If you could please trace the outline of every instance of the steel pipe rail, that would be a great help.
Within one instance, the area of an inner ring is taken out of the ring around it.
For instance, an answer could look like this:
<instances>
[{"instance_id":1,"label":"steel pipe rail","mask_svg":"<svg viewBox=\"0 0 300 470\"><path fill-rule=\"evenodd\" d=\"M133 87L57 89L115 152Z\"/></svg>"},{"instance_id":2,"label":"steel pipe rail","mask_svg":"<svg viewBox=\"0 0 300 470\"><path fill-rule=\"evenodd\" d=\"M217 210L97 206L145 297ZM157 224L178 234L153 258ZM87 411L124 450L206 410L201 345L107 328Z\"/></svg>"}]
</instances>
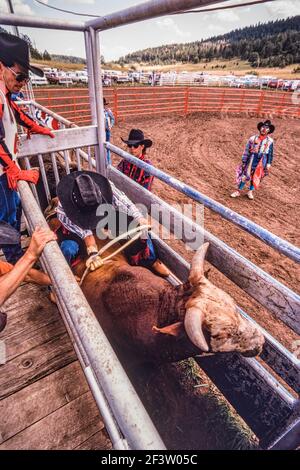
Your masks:
<instances>
[{"instance_id":1,"label":"steel pipe rail","mask_svg":"<svg viewBox=\"0 0 300 470\"><path fill-rule=\"evenodd\" d=\"M116 154L163 181L178 191L186 195L192 199L202 204L223 217L267 244L279 252L300 264L300 248L297 247L275 235L257 224L244 217L205 195L174 177L130 155L130 154L107 142L106 147Z\"/></svg>"},{"instance_id":2,"label":"steel pipe rail","mask_svg":"<svg viewBox=\"0 0 300 470\"><path fill-rule=\"evenodd\" d=\"M213 4L226 2L229 0L153 0L137 5L133 6L117 12L88 21L84 24L86 29L91 27L95 29L105 30L119 26L150 19L165 15L195 8L207 6Z\"/></svg>"},{"instance_id":3,"label":"steel pipe rail","mask_svg":"<svg viewBox=\"0 0 300 470\"><path fill-rule=\"evenodd\" d=\"M85 30L84 22L72 22L64 20L49 19L40 17L32 16L27 16L12 14L7 14L5 15L1 14L0 19L1 25L6 25L37 28L53 29L60 30L83 31Z\"/></svg>"},{"instance_id":4,"label":"steel pipe rail","mask_svg":"<svg viewBox=\"0 0 300 470\"><path fill-rule=\"evenodd\" d=\"M84 347L87 357L99 383L100 383L106 398L122 432L126 439L131 449L149 449L161 450L165 449L164 445L127 376L119 362L111 346L74 278L73 274L66 262L56 242L50 242L45 247L41 258L50 268L50 274L57 296L66 307L71 319L69 326L75 337L79 337L81 343ZM46 222L26 182L20 181L18 187L22 200L22 204L26 217L30 222L31 227L39 226L48 227Z\"/></svg>"}]
</instances>

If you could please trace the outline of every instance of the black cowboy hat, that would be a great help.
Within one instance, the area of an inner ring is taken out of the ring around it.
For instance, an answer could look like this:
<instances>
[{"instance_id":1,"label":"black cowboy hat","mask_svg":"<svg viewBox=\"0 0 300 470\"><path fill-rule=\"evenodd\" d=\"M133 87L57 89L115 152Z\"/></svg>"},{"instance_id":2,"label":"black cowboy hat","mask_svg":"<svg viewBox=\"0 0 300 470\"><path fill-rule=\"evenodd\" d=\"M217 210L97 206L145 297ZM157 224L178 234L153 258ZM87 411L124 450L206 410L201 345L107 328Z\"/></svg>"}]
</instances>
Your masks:
<instances>
[{"instance_id":1,"label":"black cowboy hat","mask_svg":"<svg viewBox=\"0 0 300 470\"><path fill-rule=\"evenodd\" d=\"M144 133L139 129L131 129L130 134L129 132L128 140L126 140L121 137L121 140L128 145L133 145L137 144L144 145L146 149L147 148L152 146L152 140L144 138Z\"/></svg>"},{"instance_id":2,"label":"black cowboy hat","mask_svg":"<svg viewBox=\"0 0 300 470\"><path fill-rule=\"evenodd\" d=\"M267 120L263 122L259 122L257 125L258 130L260 131L261 127L265 126L269 128L269 134L273 133L275 129L275 127L271 122L270 120Z\"/></svg>"},{"instance_id":3,"label":"black cowboy hat","mask_svg":"<svg viewBox=\"0 0 300 470\"><path fill-rule=\"evenodd\" d=\"M111 187L108 179L98 173L90 171L75 171L63 177L60 181L57 187L57 195L64 210L68 218L82 229L95 229L98 223L104 216L95 215L100 204L112 204L113 195Z\"/></svg>"},{"instance_id":4,"label":"black cowboy hat","mask_svg":"<svg viewBox=\"0 0 300 470\"><path fill-rule=\"evenodd\" d=\"M6 64L12 64L16 63L25 69L30 71L38 76L43 77L44 75L43 71L40 68L30 65L29 60L29 47L27 42L17 36L6 33L0 33L0 61Z\"/></svg>"},{"instance_id":5,"label":"black cowboy hat","mask_svg":"<svg viewBox=\"0 0 300 470\"><path fill-rule=\"evenodd\" d=\"M0 221L0 245L8 245L17 244L20 242L20 238L21 236L19 232L9 224L8 223L4 221Z\"/></svg>"}]
</instances>

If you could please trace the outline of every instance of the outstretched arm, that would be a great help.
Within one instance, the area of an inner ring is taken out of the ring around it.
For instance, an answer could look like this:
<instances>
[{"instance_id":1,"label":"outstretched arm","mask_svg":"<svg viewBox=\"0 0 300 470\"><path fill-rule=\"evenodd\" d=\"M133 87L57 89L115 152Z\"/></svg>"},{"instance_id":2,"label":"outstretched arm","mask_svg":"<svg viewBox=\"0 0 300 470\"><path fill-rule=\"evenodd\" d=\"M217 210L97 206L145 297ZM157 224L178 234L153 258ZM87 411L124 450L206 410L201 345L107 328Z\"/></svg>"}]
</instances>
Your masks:
<instances>
[{"instance_id":1,"label":"outstretched arm","mask_svg":"<svg viewBox=\"0 0 300 470\"><path fill-rule=\"evenodd\" d=\"M50 241L56 240L56 235L51 230L38 228L33 233L29 247L24 255L16 264L12 270L0 278L0 307L7 299L19 286L24 280L30 270L41 254L46 244Z\"/></svg>"}]
</instances>

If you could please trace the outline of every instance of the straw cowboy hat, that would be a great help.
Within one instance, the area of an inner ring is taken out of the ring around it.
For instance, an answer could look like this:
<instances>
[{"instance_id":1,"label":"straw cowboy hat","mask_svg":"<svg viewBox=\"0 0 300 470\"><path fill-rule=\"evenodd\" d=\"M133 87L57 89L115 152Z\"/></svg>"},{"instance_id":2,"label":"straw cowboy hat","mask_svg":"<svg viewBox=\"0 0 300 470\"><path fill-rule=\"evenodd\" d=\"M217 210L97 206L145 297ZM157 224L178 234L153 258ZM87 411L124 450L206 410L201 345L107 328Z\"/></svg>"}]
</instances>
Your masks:
<instances>
[{"instance_id":1,"label":"straw cowboy hat","mask_svg":"<svg viewBox=\"0 0 300 470\"><path fill-rule=\"evenodd\" d=\"M261 127L263 127L264 126L269 128L269 134L273 133L275 129L275 127L271 122L270 120L267 120L263 122L259 122L257 125L258 130L260 131Z\"/></svg>"},{"instance_id":2,"label":"straw cowboy hat","mask_svg":"<svg viewBox=\"0 0 300 470\"><path fill-rule=\"evenodd\" d=\"M95 214L100 204L111 204L113 199L113 193L108 179L98 173L89 171L75 171L63 177L60 181L57 187L57 195L62 206L68 218L82 229L95 229L98 223L105 215L99 216Z\"/></svg>"},{"instance_id":3,"label":"straw cowboy hat","mask_svg":"<svg viewBox=\"0 0 300 470\"><path fill-rule=\"evenodd\" d=\"M6 33L0 33L0 61L6 64L12 65L16 63L25 69L30 71L38 76L43 77L44 75L43 71L40 68L30 65L29 60L29 48L28 43L24 40L16 36Z\"/></svg>"},{"instance_id":4,"label":"straw cowboy hat","mask_svg":"<svg viewBox=\"0 0 300 470\"><path fill-rule=\"evenodd\" d=\"M129 132L128 140L126 140L121 137L121 140L128 145L135 145L137 144L144 145L146 149L152 146L152 140L144 138L144 133L139 129L131 129L130 134Z\"/></svg>"}]
</instances>

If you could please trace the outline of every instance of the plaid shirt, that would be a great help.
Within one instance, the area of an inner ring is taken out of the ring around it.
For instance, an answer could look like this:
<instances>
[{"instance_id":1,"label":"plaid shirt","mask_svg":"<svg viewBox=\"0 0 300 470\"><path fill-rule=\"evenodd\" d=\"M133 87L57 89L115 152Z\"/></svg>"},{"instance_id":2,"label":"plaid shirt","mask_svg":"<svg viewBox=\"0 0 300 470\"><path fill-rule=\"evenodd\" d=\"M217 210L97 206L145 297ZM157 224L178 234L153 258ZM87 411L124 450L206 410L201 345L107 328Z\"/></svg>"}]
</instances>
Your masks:
<instances>
[{"instance_id":1,"label":"plaid shirt","mask_svg":"<svg viewBox=\"0 0 300 470\"><path fill-rule=\"evenodd\" d=\"M127 214L137 220L143 217L141 213L131 200L111 182L110 182L113 193L113 199L112 204L114 208L119 210ZM74 233L79 237L83 239L93 234L91 230L86 230L82 229L77 225L72 222L66 215L64 209L59 202L56 211L58 219L66 229Z\"/></svg>"},{"instance_id":2,"label":"plaid shirt","mask_svg":"<svg viewBox=\"0 0 300 470\"><path fill-rule=\"evenodd\" d=\"M127 176L132 179L146 189L150 191L153 183L154 176L144 170L129 162L124 159L117 165L118 170L125 174ZM146 163L152 164L150 160L145 159L144 154L138 158Z\"/></svg>"}]
</instances>

